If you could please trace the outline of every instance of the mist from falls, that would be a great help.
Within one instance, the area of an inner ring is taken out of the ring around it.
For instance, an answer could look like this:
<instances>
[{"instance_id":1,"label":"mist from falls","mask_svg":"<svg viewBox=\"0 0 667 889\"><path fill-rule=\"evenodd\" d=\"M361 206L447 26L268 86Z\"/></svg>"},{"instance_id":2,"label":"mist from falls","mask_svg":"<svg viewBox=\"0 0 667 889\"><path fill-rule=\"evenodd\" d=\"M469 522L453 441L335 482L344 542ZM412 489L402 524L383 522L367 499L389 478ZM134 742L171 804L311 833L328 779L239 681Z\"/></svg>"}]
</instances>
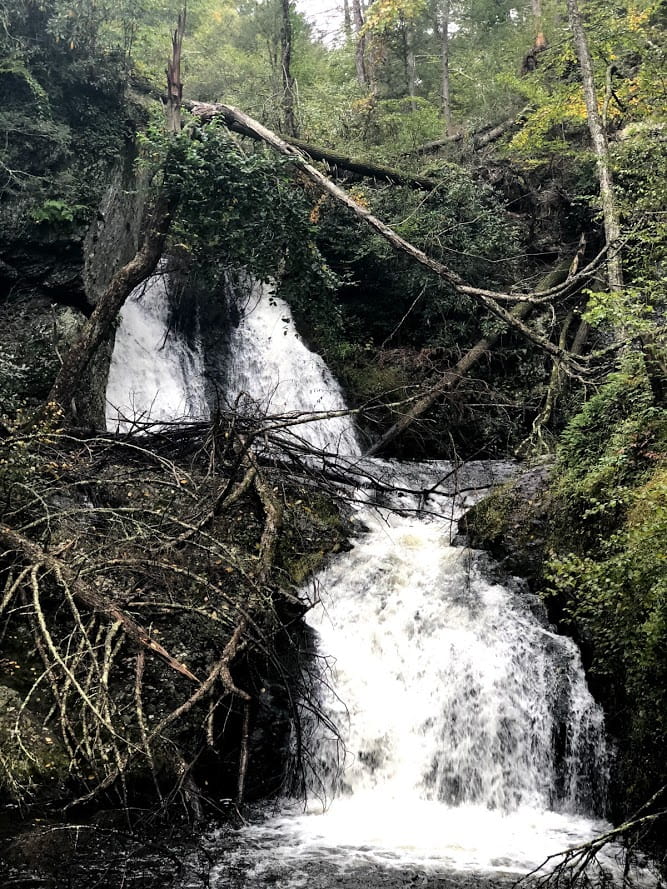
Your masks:
<instances>
[{"instance_id":1,"label":"mist from falls","mask_svg":"<svg viewBox=\"0 0 667 889\"><path fill-rule=\"evenodd\" d=\"M588 839L603 829L608 763L602 712L588 692L577 646L550 628L541 605L519 583L494 582L485 556L451 544L459 515L488 487L515 471L507 464L405 463L363 459L348 415L302 423L309 413L345 412L343 394L321 358L307 349L296 332L288 307L267 286L254 284L231 295L237 323L229 330L226 403L264 418L267 414L300 421L279 434L297 436L302 446L345 455L346 470L378 481L356 486L354 513L356 531L351 552L337 555L301 594L315 603L306 618L317 635L319 679L302 705L307 806L285 800L276 814L241 831L239 851L227 854L211 876L214 887L232 886L229 868L244 866L244 886L314 886L313 873L341 873L363 861L395 869L414 864L425 870L504 874L528 872L550 855ZM207 417L201 355L167 332L168 305L161 276L126 305L116 339L108 392L110 428L127 428L135 415L165 422L184 416Z\"/></svg>"}]
</instances>

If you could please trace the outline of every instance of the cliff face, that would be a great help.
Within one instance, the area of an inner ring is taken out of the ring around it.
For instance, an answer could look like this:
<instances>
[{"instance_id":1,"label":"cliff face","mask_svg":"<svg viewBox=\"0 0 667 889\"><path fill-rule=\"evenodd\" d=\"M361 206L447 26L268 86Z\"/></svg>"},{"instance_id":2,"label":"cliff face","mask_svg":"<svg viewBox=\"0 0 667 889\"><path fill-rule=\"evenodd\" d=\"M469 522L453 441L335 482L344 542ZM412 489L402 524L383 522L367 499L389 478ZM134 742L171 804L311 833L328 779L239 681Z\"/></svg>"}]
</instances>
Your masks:
<instances>
[{"instance_id":1,"label":"cliff face","mask_svg":"<svg viewBox=\"0 0 667 889\"><path fill-rule=\"evenodd\" d=\"M134 138L126 141L115 160L109 164L106 178L98 184L99 204L91 223L86 226L74 220L58 219L24 222L14 231L5 229L0 235L0 409L10 421L20 411L28 411L42 401L48 392L63 354L76 335L115 271L130 259L137 249L147 185L145 173L137 172ZM75 416L79 425L99 428L104 426L104 392L113 343L113 334L88 370L88 383L82 387L83 395L75 406Z\"/></svg>"}]
</instances>

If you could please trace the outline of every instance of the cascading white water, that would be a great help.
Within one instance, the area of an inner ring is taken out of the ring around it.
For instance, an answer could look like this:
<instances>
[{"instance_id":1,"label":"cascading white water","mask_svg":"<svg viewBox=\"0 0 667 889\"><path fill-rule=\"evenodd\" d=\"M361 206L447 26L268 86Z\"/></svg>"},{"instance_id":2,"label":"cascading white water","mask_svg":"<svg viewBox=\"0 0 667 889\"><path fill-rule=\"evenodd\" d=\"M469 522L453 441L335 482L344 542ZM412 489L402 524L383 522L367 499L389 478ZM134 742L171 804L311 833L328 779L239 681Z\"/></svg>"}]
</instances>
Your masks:
<instances>
[{"instance_id":1,"label":"cascading white water","mask_svg":"<svg viewBox=\"0 0 667 889\"><path fill-rule=\"evenodd\" d=\"M377 499L370 489L359 493L356 514L359 530L351 552L337 556L315 580L318 602L307 618L318 634L322 677L320 706L327 719L310 722L309 803L304 813L285 801L280 813L242 831L236 850L228 851L211 877L213 886L327 887L336 884L374 886L403 884L355 874L357 865L396 869L417 866L421 872L517 873L535 868L549 855L586 840L606 826L601 820L607 768L602 714L588 693L576 645L550 628L528 595L488 579L480 555L450 544L453 526L467 499L460 491L489 484L508 466L467 467L457 478L451 466L435 463L406 465L362 460L349 418L337 417L296 427L303 442L317 449L349 454L362 476L376 475L390 492ZM255 285L240 323L231 334L228 400L232 404L243 392L260 413L304 415L345 409L341 392L321 359L306 349L296 333L288 308L266 288ZM137 414L165 422L183 415L205 415L201 358L176 337L166 337L167 303L164 285L155 279L142 300L133 300L125 309L117 339L108 394L110 427L126 427ZM343 757L330 723L336 725L346 748Z\"/></svg>"},{"instance_id":2,"label":"cascading white water","mask_svg":"<svg viewBox=\"0 0 667 889\"><path fill-rule=\"evenodd\" d=\"M333 655L336 697L326 702L330 717L343 728L348 754L340 782L353 795L379 792L401 804L412 798L442 803L447 806L478 805L503 815L521 808L591 813L594 800L604 796L605 750L602 714L588 693L576 645L540 623L520 595L484 579L473 557L462 548L447 546L448 527L439 520L391 514L384 510L362 513L367 530L352 552L336 560L319 579L327 604L311 619L320 634L322 650ZM559 751L560 726L568 726ZM323 770L331 775L331 758Z\"/></svg>"},{"instance_id":3,"label":"cascading white water","mask_svg":"<svg viewBox=\"0 0 667 889\"><path fill-rule=\"evenodd\" d=\"M362 529L350 553L338 556L315 580L319 603L307 617L318 634L325 679L319 704L327 719L311 724L308 807L305 813L285 812L246 831L266 857L256 856L256 876L281 876L283 886L302 885L286 877L315 861L374 861L395 867L418 864L426 868L513 873L532 870L549 855L588 839L606 826L598 817L604 800L607 767L603 715L588 691L576 644L551 630L531 596L485 579L482 555L450 544L451 531L466 498L431 493L427 502L405 493L380 506L362 502L356 515ZM403 478L395 464L392 468L394 485L429 490L452 469L444 464L421 464ZM489 465L474 468L474 487L491 482ZM343 755L330 723L338 727L345 749Z\"/></svg>"},{"instance_id":4,"label":"cascading white water","mask_svg":"<svg viewBox=\"0 0 667 889\"><path fill-rule=\"evenodd\" d=\"M282 435L292 434L316 450L353 455L360 453L353 423L348 415L306 422L311 414L346 412L347 408L339 386L321 357L307 348L297 333L289 306L275 295L273 286L256 282L248 282L248 286L242 294L242 304L234 306L240 315L239 323L233 329L230 336L227 399L232 404L241 399L240 408L245 413L262 417L290 415L291 419L304 421L283 430Z\"/></svg>"},{"instance_id":5,"label":"cascading white water","mask_svg":"<svg viewBox=\"0 0 667 889\"><path fill-rule=\"evenodd\" d=\"M158 424L184 419L204 419L210 415L205 397L203 360L199 349L191 349L183 339L169 329L168 276L162 266L148 281L136 288L123 306L116 335L106 392L106 421L108 430L125 432L146 424Z\"/></svg>"}]
</instances>

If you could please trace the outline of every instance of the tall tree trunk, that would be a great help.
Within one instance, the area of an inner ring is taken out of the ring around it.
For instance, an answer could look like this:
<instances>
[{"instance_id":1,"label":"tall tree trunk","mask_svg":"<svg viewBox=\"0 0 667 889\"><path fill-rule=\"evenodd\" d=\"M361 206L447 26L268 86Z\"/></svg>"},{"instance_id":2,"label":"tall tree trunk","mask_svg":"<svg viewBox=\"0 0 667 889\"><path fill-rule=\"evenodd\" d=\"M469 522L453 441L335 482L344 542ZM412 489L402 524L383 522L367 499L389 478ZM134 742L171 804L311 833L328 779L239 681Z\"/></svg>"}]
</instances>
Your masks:
<instances>
[{"instance_id":1,"label":"tall tree trunk","mask_svg":"<svg viewBox=\"0 0 667 889\"><path fill-rule=\"evenodd\" d=\"M292 38L293 34L291 20L291 0L281 0L282 14L281 37L281 66L283 121L283 129L290 137L298 137L299 133L295 115L295 86L291 71Z\"/></svg>"},{"instance_id":2,"label":"tall tree trunk","mask_svg":"<svg viewBox=\"0 0 667 889\"><path fill-rule=\"evenodd\" d=\"M350 0L344 0L343 4L344 22L344 30L345 36L347 41L350 41L352 37L352 20L351 15Z\"/></svg>"},{"instance_id":3,"label":"tall tree trunk","mask_svg":"<svg viewBox=\"0 0 667 889\"><path fill-rule=\"evenodd\" d=\"M568 18L580 67L589 129L596 158L605 233L607 244L612 244L620 239L620 224L618 208L616 203L608 144L599 109L595 87L593 63L577 0L567 0ZM620 291L623 286L623 277L620 251L611 251L607 261L607 278L610 291Z\"/></svg>"},{"instance_id":4,"label":"tall tree trunk","mask_svg":"<svg viewBox=\"0 0 667 889\"><path fill-rule=\"evenodd\" d=\"M544 33L542 4L542 0L532 0L532 9L534 32L534 50L540 51L546 48L547 44L546 38Z\"/></svg>"},{"instance_id":5,"label":"tall tree trunk","mask_svg":"<svg viewBox=\"0 0 667 889\"><path fill-rule=\"evenodd\" d=\"M181 66L182 44L184 36L186 21L186 13L185 9L178 15L177 26L172 37L172 57L168 60L166 69L167 81L167 128L170 133L175 134L181 131L181 106L183 89L181 75Z\"/></svg>"},{"instance_id":6,"label":"tall tree trunk","mask_svg":"<svg viewBox=\"0 0 667 889\"><path fill-rule=\"evenodd\" d=\"M442 0L440 11L440 23L439 21L441 44L441 79L442 111L445 123L445 132L447 137L450 137L453 133L450 91L449 54L449 34L450 0Z\"/></svg>"},{"instance_id":7,"label":"tall tree trunk","mask_svg":"<svg viewBox=\"0 0 667 889\"><path fill-rule=\"evenodd\" d=\"M405 64L406 84L408 93L410 100L411 109L414 113L417 109L416 96L416 64L414 48L414 32L412 26L408 23L403 23L403 30L405 57Z\"/></svg>"},{"instance_id":8,"label":"tall tree trunk","mask_svg":"<svg viewBox=\"0 0 667 889\"><path fill-rule=\"evenodd\" d=\"M363 33L364 19L360 0L352 0L352 11L356 41L355 60L357 79L360 85L365 87L369 85L369 80L366 63L366 38Z\"/></svg>"}]
</instances>

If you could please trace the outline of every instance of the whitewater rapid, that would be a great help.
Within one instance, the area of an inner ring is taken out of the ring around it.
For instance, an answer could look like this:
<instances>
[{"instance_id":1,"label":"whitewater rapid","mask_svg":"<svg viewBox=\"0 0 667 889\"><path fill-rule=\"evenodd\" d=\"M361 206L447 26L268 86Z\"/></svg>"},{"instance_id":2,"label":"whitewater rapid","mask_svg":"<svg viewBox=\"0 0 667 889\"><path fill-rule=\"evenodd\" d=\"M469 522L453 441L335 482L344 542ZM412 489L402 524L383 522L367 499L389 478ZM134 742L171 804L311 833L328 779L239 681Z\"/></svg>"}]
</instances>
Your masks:
<instances>
[{"instance_id":1,"label":"whitewater rapid","mask_svg":"<svg viewBox=\"0 0 667 889\"><path fill-rule=\"evenodd\" d=\"M293 804L243 833L256 850L252 873L260 885L269 872L282 875L280 885L293 886L288 870L311 874L319 861L345 869L374 863L392 869L417 866L434 872L521 874L538 867L548 856L590 839L608 826L603 818L608 766L603 714L589 693L576 644L551 629L541 606L519 582L512 585L491 581L486 557L453 543L458 517L473 497L450 491L455 469L447 464L422 464L398 481L402 489L421 483L415 492L358 504L355 520L360 530L351 552L337 556L304 593L316 601L306 619L318 635L318 655L323 679L317 703L323 719L311 718L312 698L304 709L308 797L304 811ZM505 464L485 464L461 469L455 481L462 489L500 480L512 470ZM422 493L444 477L449 479L424 502ZM395 483L401 470L391 466Z\"/></svg>"},{"instance_id":2,"label":"whitewater rapid","mask_svg":"<svg viewBox=\"0 0 667 889\"><path fill-rule=\"evenodd\" d=\"M307 757L299 764L307 801L285 798L233 837L214 834L210 847L219 858L210 875L213 887L260 887L401 886L420 878L422 885L475 885L517 877L539 867L547 857L591 839L609 826L604 818L609 765L603 715L588 690L577 646L550 626L542 606L519 580L499 580L487 558L462 546L456 536L458 517L487 489L516 471L510 464L410 464L364 459L341 390L322 359L301 342L288 307L270 287L250 282L228 298L237 321L227 334L225 403L262 420L274 433L307 450L338 455L339 467L352 479L354 535L350 552L336 555L300 594L313 605L306 618L318 640L315 664L321 678L301 705L301 726ZM163 276L156 276L123 309L107 392L109 428L131 429L139 418L159 422L208 416L201 352L169 332L167 293ZM611 873L616 867L613 846L602 861Z\"/></svg>"}]
</instances>

